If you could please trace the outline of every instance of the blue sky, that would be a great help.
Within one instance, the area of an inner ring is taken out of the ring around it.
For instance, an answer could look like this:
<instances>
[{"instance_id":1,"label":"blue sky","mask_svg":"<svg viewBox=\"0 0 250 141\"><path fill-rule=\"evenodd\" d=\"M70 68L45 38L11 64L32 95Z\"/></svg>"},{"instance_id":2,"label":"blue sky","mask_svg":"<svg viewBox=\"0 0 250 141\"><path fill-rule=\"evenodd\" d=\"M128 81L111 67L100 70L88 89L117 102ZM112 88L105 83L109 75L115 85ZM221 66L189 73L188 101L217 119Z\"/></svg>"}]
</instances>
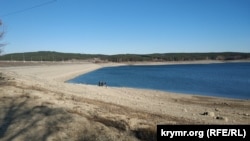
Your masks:
<instances>
[{"instance_id":1,"label":"blue sky","mask_svg":"<svg viewBox=\"0 0 250 141\"><path fill-rule=\"evenodd\" d=\"M4 48L4 53L9 53L39 51L50 51L97 54L109 54L132 53L140 54L155 53L182 52L224 52L228 51L243 52L250 52L250 0L54 0L0 0L0 19L4 23L5 37L0 41L8 44Z\"/></svg>"}]
</instances>

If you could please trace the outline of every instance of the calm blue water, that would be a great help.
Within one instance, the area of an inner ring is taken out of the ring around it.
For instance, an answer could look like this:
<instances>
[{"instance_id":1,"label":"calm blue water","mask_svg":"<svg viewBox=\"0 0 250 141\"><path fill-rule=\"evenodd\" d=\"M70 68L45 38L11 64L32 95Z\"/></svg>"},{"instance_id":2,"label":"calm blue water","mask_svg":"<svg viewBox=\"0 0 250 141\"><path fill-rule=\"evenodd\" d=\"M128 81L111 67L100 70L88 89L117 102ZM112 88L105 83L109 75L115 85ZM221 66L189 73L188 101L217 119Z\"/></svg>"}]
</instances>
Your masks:
<instances>
[{"instance_id":1,"label":"calm blue water","mask_svg":"<svg viewBox=\"0 0 250 141\"><path fill-rule=\"evenodd\" d=\"M179 65L171 65L149 66L131 66L109 67L100 69L80 76L68 81L72 83L80 83L98 85L99 81L106 81L108 86L125 87L141 88L152 89L175 92L186 93L201 95L222 97L242 99L250 99L250 63L223 63L221 64L201 64Z\"/></svg>"}]
</instances>

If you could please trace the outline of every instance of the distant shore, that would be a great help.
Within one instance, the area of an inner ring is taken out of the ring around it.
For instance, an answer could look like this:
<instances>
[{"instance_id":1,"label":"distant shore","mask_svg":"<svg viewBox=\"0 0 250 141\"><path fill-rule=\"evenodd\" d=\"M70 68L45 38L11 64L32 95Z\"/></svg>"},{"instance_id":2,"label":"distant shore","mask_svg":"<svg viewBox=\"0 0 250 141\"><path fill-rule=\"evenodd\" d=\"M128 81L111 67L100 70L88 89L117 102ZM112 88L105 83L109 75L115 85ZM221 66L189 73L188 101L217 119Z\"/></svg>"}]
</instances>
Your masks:
<instances>
[{"instance_id":1,"label":"distant shore","mask_svg":"<svg viewBox=\"0 0 250 141\"><path fill-rule=\"evenodd\" d=\"M111 64L116 65L114 64L123 65L166 65L185 64L202 64L219 63L225 63L244 62L250 62L250 60L229 60L225 61L221 60L203 60L185 61L154 61L156 62L148 61L138 61L122 62L116 63L118 62L104 62L96 63L89 61L80 60L76 61L76 60L74 61L0 61L0 67L6 67L25 66L36 66L47 65L51 65L76 64L87 64L91 63L103 65L105 66L105 64Z\"/></svg>"},{"instance_id":2,"label":"distant shore","mask_svg":"<svg viewBox=\"0 0 250 141\"><path fill-rule=\"evenodd\" d=\"M124 64L131 65L171 65L186 64L204 64L219 63L230 63L245 62L250 62L250 60L229 60L225 61L219 60L196 60L192 61L173 61L157 62L146 62L148 61L142 62L123 62Z\"/></svg>"}]
</instances>

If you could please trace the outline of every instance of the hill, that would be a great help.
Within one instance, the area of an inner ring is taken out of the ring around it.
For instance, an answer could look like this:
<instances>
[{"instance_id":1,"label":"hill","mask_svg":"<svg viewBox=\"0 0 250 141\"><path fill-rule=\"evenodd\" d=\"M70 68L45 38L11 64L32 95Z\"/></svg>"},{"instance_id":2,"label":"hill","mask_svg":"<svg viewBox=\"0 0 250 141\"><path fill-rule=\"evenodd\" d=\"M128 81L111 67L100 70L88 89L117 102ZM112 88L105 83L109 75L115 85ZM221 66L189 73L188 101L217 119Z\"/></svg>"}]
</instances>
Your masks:
<instances>
[{"instance_id":1,"label":"hill","mask_svg":"<svg viewBox=\"0 0 250 141\"><path fill-rule=\"evenodd\" d=\"M89 60L89 59L97 61L123 62L136 61L154 61L158 62L171 61L182 61L203 60L241 60L250 59L250 53L229 52L209 53L165 53L143 54L122 54L112 55L94 54L90 54L70 53L66 53L47 51L40 51L38 52L34 52L16 53L8 54L0 56L0 60L19 61L60 61L81 60Z\"/></svg>"}]
</instances>

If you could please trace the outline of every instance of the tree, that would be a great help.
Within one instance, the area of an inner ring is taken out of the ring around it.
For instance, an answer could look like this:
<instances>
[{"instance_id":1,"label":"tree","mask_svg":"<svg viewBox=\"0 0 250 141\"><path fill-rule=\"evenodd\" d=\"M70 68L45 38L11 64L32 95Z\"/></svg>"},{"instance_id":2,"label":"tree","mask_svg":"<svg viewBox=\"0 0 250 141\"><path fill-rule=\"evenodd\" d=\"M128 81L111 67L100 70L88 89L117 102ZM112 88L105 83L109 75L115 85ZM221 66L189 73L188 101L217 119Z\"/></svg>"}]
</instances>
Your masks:
<instances>
[{"instance_id":1,"label":"tree","mask_svg":"<svg viewBox=\"0 0 250 141\"><path fill-rule=\"evenodd\" d=\"M3 25L1 19L0 22L0 40L3 38L4 32L2 28ZM0 43L0 44L0 55L2 52L2 47L6 44Z\"/></svg>"}]
</instances>

